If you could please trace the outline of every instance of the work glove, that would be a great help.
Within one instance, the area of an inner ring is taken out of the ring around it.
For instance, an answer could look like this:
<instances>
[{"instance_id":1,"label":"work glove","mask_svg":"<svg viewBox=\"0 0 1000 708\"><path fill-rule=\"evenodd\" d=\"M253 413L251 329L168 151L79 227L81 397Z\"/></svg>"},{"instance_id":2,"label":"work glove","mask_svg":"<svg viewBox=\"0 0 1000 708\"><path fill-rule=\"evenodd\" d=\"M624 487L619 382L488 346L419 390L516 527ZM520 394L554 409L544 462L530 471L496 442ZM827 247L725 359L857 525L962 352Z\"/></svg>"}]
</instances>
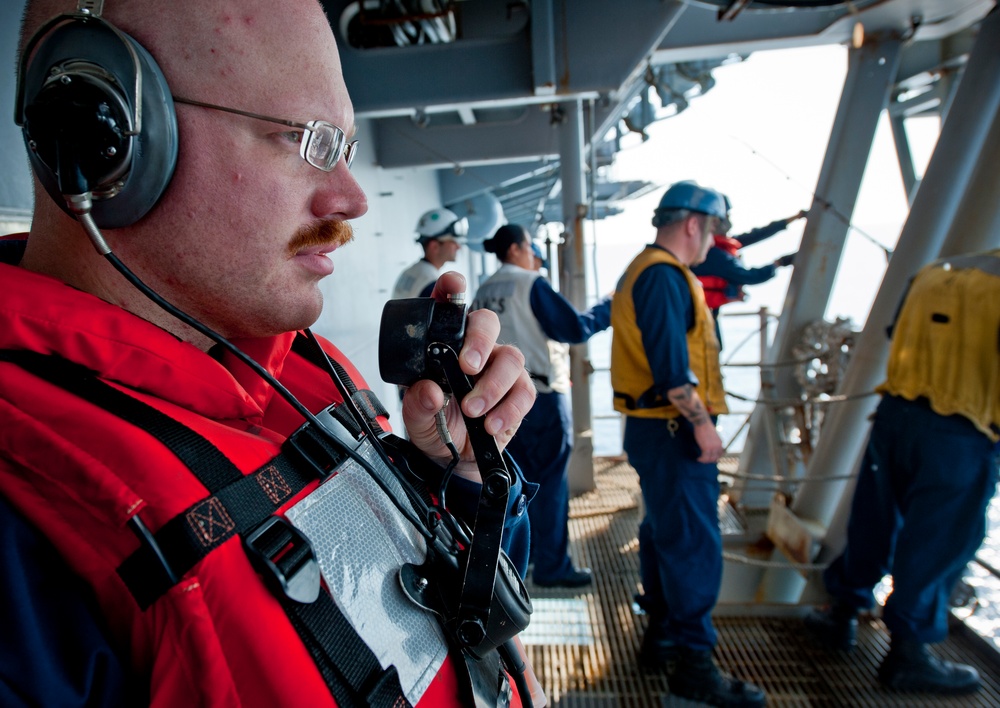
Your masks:
<instances>
[{"instance_id":1,"label":"work glove","mask_svg":"<svg viewBox=\"0 0 1000 708\"><path fill-rule=\"evenodd\" d=\"M796 253L791 253L778 258L775 262L775 266L780 267L784 266L793 265L795 259Z\"/></svg>"}]
</instances>

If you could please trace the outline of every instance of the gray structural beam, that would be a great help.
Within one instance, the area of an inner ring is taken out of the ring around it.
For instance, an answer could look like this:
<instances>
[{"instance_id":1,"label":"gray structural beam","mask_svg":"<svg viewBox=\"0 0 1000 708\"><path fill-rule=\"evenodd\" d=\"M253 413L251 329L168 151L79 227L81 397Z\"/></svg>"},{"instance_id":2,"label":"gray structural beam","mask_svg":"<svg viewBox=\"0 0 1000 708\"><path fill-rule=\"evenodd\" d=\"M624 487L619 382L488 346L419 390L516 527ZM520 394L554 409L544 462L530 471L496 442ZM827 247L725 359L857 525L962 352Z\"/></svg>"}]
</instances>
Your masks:
<instances>
[{"instance_id":1,"label":"gray structural beam","mask_svg":"<svg viewBox=\"0 0 1000 708\"><path fill-rule=\"evenodd\" d=\"M1000 114L994 114L992 122L979 151L980 156L960 206L939 253L939 257L946 257L1000 247L1000 169L996 169L1000 161Z\"/></svg>"},{"instance_id":2,"label":"gray structural beam","mask_svg":"<svg viewBox=\"0 0 1000 708\"><path fill-rule=\"evenodd\" d=\"M744 11L732 22L712 22L718 10L705 4L693 3L661 45L656 56L657 61L669 63L721 57L731 53L750 53L756 51L850 43L855 23L860 22L869 36L906 36L919 43L950 36L982 19L995 4L992 0L921 0L918 9L914 3L878 2L856 11L846 4L824 8L817 7L790 12Z\"/></svg>"},{"instance_id":3,"label":"gray structural beam","mask_svg":"<svg viewBox=\"0 0 1000 708\"><path fill-rule=\"evenodd\" d=\"M437 172L442 204L449 204L474 197L485 191L496 189L507 184L546 174L553 169L552 165L547 165L534 160L527 163L505 163L464 167L462 170L444 169Z\"/></svg>"},{"instance_id":4,"label":"gray structural beam","mask_svg":"<svg viewBox=\"0 0 1000 708\"><path fill-rule=\"evenodd\" d=\"M534 94L531 63L532 53L530 36L524 31L515 35L459 41L455 43L363 49L341 46L340 51L345 79L357 114L362 117L409 111L418 107L485 102L528 97Z\"/></svg>"},{"instance_id":5,"label":"gray structural beam","mask_svg":"<svg viewBox=\"0 0 1000 708\"><path fill-rule=\"evenodd\" d=\"M996 192L982 191L996 184L996 138L994 125L1000 110L1000 57L995 48L1000 45L1000 13L994 12L982 25L979 36L921 184L843 380L840 393L852 397L871 392L884 379L888 353L887 331L910 278L923 266L940 255L950 233L953 253L975 244L984 246L997 236L985 230L996 221ZM854 398L831 409L807 476L824 477L852 472L868 429L868 414L874 408L876 398ZM828 525L841 504L848 482L807 484L801 491L793 508L800 516ZM827 546L835 549L839 540L828 535ZM977 240L967 233L960 233L956 226L973 234L984 234Z\"/></svg>"},{"instance_id":6,"label":"gray structural beam","mask_svg":"<svg viewBox=\"0 0 1000 708\"><path fill-rule=\"evenodd\" d=\"M554 39L556 35L554 20L553 0L534 0L531 4L531 38L534 93L538 95L550 95L555 93L557 81L557 65Z\"/></svg>"},{"instance_id":7,"label":"gray structural beam","mask_svg":"<svg viewBox=\"0 0 1000 708\"><path fill-rule=\"evenodd\" d=\"M581 102L577 100L560 103L559 131L561 196L564 228L564 241L560 253L560 290L578 310L586 309L586 277L583 228L587 212L584 177L584 163L583 114ZM578 494L595 489L593 466L593 439L590 396L589 347L587 343L570 346L571 399L573 418L573 447L568 473L570 494Z\"/></svg>"},{"instance_id":8,"label":"gray structural beam","mask_svg":"<svg viewBox=\"0 0 1000 708\"><path fill-rule=\"evenodd\" d=\"M846 240L849 222L855 206L880 114L887 105L900 54L900 42L895 38L849 50L847 76L799 252L773 342L763 363L766 371L773 372L773 390L762 392L778 399L796 398L799 392L792 365L794 346L805 325L824 317ZM771 414L764 405L757 405L751 418L750 430L740 462L740 473L753 475L794 474L795 470L784 470L781 460L773 459L769 452L767 416ZM740 499L747 507L767 507L771 498L770 486L750 483L741 488Z\"/></svg>"},{"instance_id":9,"label":"gray structural beam","mask_svg":"<svg viewBox=\"0 0 1000 708\"><path fill-rule=\"evenodd\" d=\"M511 162L537 158L556 158L558 154L557 130L551 125L549 109L542 105L528 105L514 110L507 120L481 123L471 126L460 123L436 124L433 120L423 128L409 117L383 118L375 122L377 161L382 168L391 168L419 166L424 167L452 168L474 162L500 161Z\"/></svg>"},{"instance_id":10,"label":"gray structural beam","mask_svg":"<svg viewBox=\"0 0 1000 708\"><path fill-rule=\"evenodd\" d=\"M800 518L815 521L828 528L818 560L828 561L842 550L855 481L824 479L855 472L871 424L868 419L878 400L869 394L885 377L889 345L886 335L909 280L920 268L940 256L997 246L1000 215L996 196L1000 181L995 165L1000 155L1000 52L1000 13L994 11L984 22L927 169L902 232L839 390L849 399L830 410L806 477L816 481L804 484L791 509ZM767 600L796 602L805 586L796 572L773 570Z\"/></svg>"},{"instance_id":11,"label":"gray structural beam","mask_svg":"<svg viewBox=\"0 0 1000 708\"><path fill-rule=\"evenodd\" d=\"M910 148L905 126L905 117L899 113L891 113L890 118L891 129L904 187L908 203L912 203L918 183L913 161L912 152Z\"/></svg>"},{"instance_id":12,"label":"gray structural beam","mask_svg":"<svg viewBox=\"0 0 1000 708\"><path fill-rule=\"evenodd\" d=\"M11 68L16 66L16 51L21 18L25 0L6 0L0 4L0 56L4 70L0 75L0 164L3 168L0 172L0 220L29 219L33 202L32 181L21 131L13 122L16 74Z\"/></svg>"},{"instance_id":13,"label":"gray structural beam","mask_svg":"<svg viewBox=\"0 0 1000 708\"><path fill-rule=\"evenodd\" d=\"M556 95L562 100L587 94L617 92L641 61L650 55L666 34L665 21L674 14L679 3L660 0L629 0L611 9L604 0L549 0L531 4L531 24L523 26L515 16L496 26L494 36L479 36L450 43L399 47L353 48L341 40L341 61L357 115L370 117L440 105L488 103L506 99ZM462 6L463 15L492 11L496 3L467 3ZM348 0L325 0L332 18L341 17Z\"/></svg>"},{"instance_id":14,"label":"gray structural beam","mask_svg":"<svg viewBox=\"0 0 1000 708\"><path fill-rule=\"evenodd\" d=\"M433 167L451 169L457 166L556 158L559 152L557 132L550 119L551 104L537 103L503 109L472 110L478 121L471 125L437 114L429 114L420 123L411 117L399 116L375 120L377 163L384 168L409 167ZM598 104L595 108L595 122L617 122L621 113L609 105Z\"/></svg>"}]
</instances>

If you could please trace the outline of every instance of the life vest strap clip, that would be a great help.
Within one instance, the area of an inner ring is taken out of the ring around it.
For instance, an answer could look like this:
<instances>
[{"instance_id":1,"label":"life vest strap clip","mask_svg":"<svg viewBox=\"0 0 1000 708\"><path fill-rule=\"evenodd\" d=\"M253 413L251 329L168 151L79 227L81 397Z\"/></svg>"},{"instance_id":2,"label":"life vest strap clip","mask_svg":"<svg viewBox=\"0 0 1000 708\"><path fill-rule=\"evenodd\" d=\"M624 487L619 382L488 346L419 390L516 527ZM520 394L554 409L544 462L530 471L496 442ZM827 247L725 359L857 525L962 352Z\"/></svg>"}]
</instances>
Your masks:
<instances>
[{"instance_id":1,"label":"life vest strap clip","mask_svg":"<svg viewBox=\"0 0 1000 708\"><path fill-rule=\"evenodd\" d=\"M321 590L321 572L310 541L298 529L281 516L272 515L245 537L245 543L250 559L272 589L301 604L310 604L316 601Z\"/></svg>"}]
</instances>

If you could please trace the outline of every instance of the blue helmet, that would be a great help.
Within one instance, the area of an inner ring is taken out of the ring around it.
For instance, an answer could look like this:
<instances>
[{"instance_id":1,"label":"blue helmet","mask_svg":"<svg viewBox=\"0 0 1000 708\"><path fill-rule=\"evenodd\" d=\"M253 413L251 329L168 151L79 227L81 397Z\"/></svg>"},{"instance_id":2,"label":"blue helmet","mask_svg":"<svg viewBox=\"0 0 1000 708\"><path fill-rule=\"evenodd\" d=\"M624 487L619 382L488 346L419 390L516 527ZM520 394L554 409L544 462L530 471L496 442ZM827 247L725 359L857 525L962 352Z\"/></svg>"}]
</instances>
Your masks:
<instances>
[{"instance_id":1,"label":"blue helmet","mask_svg":"<svg viewBox=\"0 0 1000 708\"><path fill-rule=\"evenodd\" d=\"M657 227L664 224L662 217L666 211L687 210L718 217L721 221L726 219L728 213L726 196L710 188L700 186L693 181L683 181L674 184L664 193L654 214L653 225Z\"/></svg>"}]
</instances>

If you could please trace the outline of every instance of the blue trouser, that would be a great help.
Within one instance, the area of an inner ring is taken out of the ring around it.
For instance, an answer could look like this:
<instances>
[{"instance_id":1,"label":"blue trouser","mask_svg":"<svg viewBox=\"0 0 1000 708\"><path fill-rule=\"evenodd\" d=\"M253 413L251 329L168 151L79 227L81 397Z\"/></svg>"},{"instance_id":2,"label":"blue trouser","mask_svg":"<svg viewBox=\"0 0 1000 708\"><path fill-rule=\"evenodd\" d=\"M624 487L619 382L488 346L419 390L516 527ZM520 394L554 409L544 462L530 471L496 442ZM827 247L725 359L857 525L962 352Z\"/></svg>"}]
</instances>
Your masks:
<instances>
[{"instance_id":1,"label":"blue trouser","mask_svg":"<svg viewBox=\"0 0 1000 708\"><path fill-rule=\"evenodd\" d=\"M631 465L638 473L646 511L639 529L639 558L646 608L650 616L649 632L657 641L670 642L701 650L714 648L717 637L710 618L720 590L722 570L722 548L717 507L720 490L717 465L697 462L699 451L690 423L682 418L676 419L677 429L672 433L668 428L674 421L626 417L624 447Z\"/></svg>"},{"instance_id":2,"label":"blue trouser","mask_svg":"<svg viewBox=\"0 0 1000 708\"><path fill-rule=\"evenodd\" d=\"M888 395L879 404L859 474L848 525L846 548L823 574L827 589L835 599L861 610L874 607L873 588L885 574L892 573L894 587L883 611L884 622L894 637L925 643L941 642L947 635L948 600L952 589L980 545L986 533L985 511L996 487L998 470L996 448L970 421L961 415L943 416L934 413L925 401L914 402Z\"/></svg>"},{"instance_id":3,"label":"blue trouser","mask_svg":"<svg viewBox=\"0 0 1000 708\"><path fill-rule=\"evenodd\" d=\"M515 475L509 493L509 500L502 533L501 547L510 559L521 578L525 578L529 561L530 541L530 517L524 512L535 492L535 486L523 479L523 473L515 461L514 469L509 470ZM482 485L455 475L449 483L448 502L449 510L472 524L477 514Z\"/></svg>"},{"instance_id":4,"label":"blue trouser","mask_svg":"<svg viewBox=\"0 0 1000 708\"><path fill-rule=\"evenodd\" d=\"M541 583L557 581L573 571L573 566L568 551L568 533L569 497L567 473L572 446L572 423L568 399L564 393L539 393L532 408L523 420L515 435L508 445L508 449L521 468L526 480L539 484L538 490L528 507L531 531L531 556L533 564L533 580Z\"/></svg>"}]
</instances>

